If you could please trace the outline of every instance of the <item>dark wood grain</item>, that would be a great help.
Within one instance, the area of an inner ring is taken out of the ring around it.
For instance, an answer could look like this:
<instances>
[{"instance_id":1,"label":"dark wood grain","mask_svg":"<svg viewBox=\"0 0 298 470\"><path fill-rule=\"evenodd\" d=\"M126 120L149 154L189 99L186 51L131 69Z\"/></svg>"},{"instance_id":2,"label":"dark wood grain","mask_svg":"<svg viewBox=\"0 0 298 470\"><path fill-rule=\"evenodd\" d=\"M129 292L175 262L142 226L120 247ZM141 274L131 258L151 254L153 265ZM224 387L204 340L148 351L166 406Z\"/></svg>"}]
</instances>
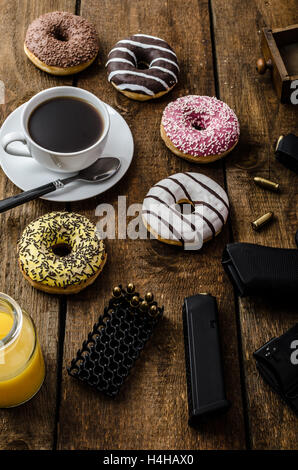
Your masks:
<instances>
[{"instance_id":1,"label":"dark wood grain","mask_svg":"<svg viewBox=\"0 0 298 470\"><path fill-rule=\"evenodd\" d=\"M280 134L292 132L297 133L298 106L281 105L273 89L270 74L261 77L256 74L255 63L260 54L260 29L265 26L275 28L297 23L297 2L293 0L282 2L278 0L243 2L239 0L224 3L219 0L212 0L218 76L220 97L234 108L239 117L241 125L241 140L235 152L226 160L228 189L233 208L232 219L233 234L236 241L250 242L285 248L294 247L294 235L297 228L297 176L274 160L274 143ZM251 298L241 300L239 304L243 349L243 359L245 371L252 447L256 449L297 449L297 420L293 414L269 389L262 381L256 371L252 353L272 337L283 333L297 321L297 306L291 305L284 297L278 301ZM258 233L252 231L250 221L272 209L276 216L274 223ZM255 186L252 178L258 175L280 182L282 191L280 195L269 192ZM236 11L238 20L234 21Z\"/></svg>"},{"instance_id":2,"label":"dark wood grain","mask_svg":"<svg viewBox=\"0 0 298 470\"><path fill-rule=\"evenodd\" d=\"M238 361L233 293L221 270L220 259L224 244L228 239L227 226L220 236L197 253L184 252L155 241L111 240L107 241L108 262L98 281L87 290L68 300L64 354L64 366L58 439L58 447L62 449L152 449L243 448L245 444ZM192 0L184 3L182 13L180 0L170 0L165 2L144 0L128 1L107 1L83 0L81 4L81 14L96 23L101 43L99 62L79 76L78 85L91 91L117 109L130 125L135 141L135 152L132 166L122 182L102 196L83 203L72 204L71 209L84 214L95 222L95 207L102 202L112 203L117 208L117 195L127 195L127 205L142 201L149 188L160 179L179 171L200 171L224 185L224 175L222 163L202 167L182 161L169 152L160 139L159 130L162 111L168 102L180 96L192 93L214 95L214 84L208 2ZM111 288L120 282L125 283L132 280L141 292L151 289L165 308L165 318L115 401L110 401L68 377L65 370L110 296ZM181 306L184 297L202 291L209 291L219 299L220 325L222 332L228 395L233 405L227 415L213 420L203 426L199 432L187 426L187 405ZM116 41L138 32L161 36L173 46L180 60L182 73L179 84L171 94L155 102L142 103L131 101L119 94L108 84L104 65L108 52Z\"/></svg>"},{"instance_id":3,"label":"dark wood grain","mask_svg":"<svg viewBox=\"0 0 298 470\"><path fill-rule=\"evenodd\" d=\"M24 281L17 267L16 243L23 229L31 220L51 210L61 209L65 206L36 200L0 216L2 267L0 275L1 290L15 298L34 317L47 363L47 378L41 392L29 403L16 409L0 410L0 449L70 449L237 449L246 447L249 438L253 449L297 449L297 426L295 417L265 385L256 371L252 353L269 339L284 332L298 320L296 308L284 298L276 301L253 298L237 301L235 310L233 291L222 270L220 260L224 245L231 239L273 246L294 247L294 234L297 228L297 177L274 160L273 152L275 140L281 133L297 132L298 107L280 104L274 92L269 72L261 77L255 71L255 60L261 55L260 32L262 27L283 27L297 22L297 1L190 0L183 2L179 0L50 0L0 0L1 18L0 30L1 42L0 78L6 86L6 103L0 106L0 124L18 106L42 89L57 85L74 84L91 91L118 110L131 127L135 142L134 161L126 176L117 186L101 196L84 202L71 204L66 208L86 215L96 223L95 209L101 202L110 203L117 209L117 195L127 195L127 205L141 201L149 188L160 179L179 171L197 171L208 175L227 188L232 207L230 224L216 240L206 244L199 253L190 253L150 240L107 240L109 260L102 274L93 286L66 301L34 290ZM108 300L113 285L133 281L142 293L150 289L165 307L165 317L135 367L117 399L112 402L67 376L66 368ZM208 291L218 298L227 392L233 408L224 416L212 419L197 432L187 426L187 404L181 307L184 296ZM198 166L179 159L168 151L160 139L159 128L162 111L169 101L187 94L212 94L216 93L236 111L241 123L241 139L237 148L224 161L205 166ZM81 14L95 23L102 43L99 56L95 64L75 78L54 78L36 69L23 54L23 40L28 24L42 13L59 9L75 12ZM137 32L159 36L168 41L177 52L182 71L179 84L172 93L155 102L142 103L131 101L119 94L108 84L104 65L108 52L116 41ZM258 234L251 230L250 221L269 210L275 210L275 222ZM281 182L281 195L267 192L253 185L252 176L262 176ZM20 191L0 172L0 199ZM64 316L66 312L63 365L59 362L58 341L63 348ZM241 390L239 362L245 375ZM244 416L249 432L246 436ZM242 392L246 398L243 409ZM244 353L239 359L238 349Z\"/></svg>"},{"instance_id":4,"label":"dark wood grain","mask_svg":"<svg viewBox=\"0 0 298 470\"><path fill-rule=\"evenodd\" d=\"M57 349L59 313L59 299L54 296L49 296L33 289L23 278L19 270L17 262L16 245L21 232L30 221L42 214L61 207L44 201L35 201L0 215L1 244L1 255L0 290L12 296L25 309L32 315L37 328L46 361L47 373L45 383L40 392L33 400L19 408L7 410L0 410L0 449L52 449L55 423L57 368ZM23 42L27 27L34 18L50 10L64 9L74 11L76 1L68 0L54 0L50 2L35 0L10 1L0 0L1 16L0 28L1 46L0 77L5 85L5 104L0 106L0 118L1 124L11 111L29 99L33 95L42 89L61 84L61 80L51 77L36 69L26 57L23 51ZM0 179L0 199L19 193L19 189L10 182L1 170ZM67 79L63 83L71 84L71 79Z\"/></svg>"}]
</instances>

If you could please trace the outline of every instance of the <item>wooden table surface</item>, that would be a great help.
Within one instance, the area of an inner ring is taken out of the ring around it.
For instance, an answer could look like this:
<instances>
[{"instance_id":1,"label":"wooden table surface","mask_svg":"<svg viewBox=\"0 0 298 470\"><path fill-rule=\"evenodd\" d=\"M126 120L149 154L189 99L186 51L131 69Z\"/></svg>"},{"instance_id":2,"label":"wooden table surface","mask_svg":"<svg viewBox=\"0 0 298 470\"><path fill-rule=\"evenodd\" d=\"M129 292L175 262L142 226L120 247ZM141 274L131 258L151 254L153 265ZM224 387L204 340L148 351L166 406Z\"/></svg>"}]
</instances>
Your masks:
<instances>
[{"instance_id":1,"label":"wooden table surface","mask_svg":"<svg viewBox=\"0 0 298 470\"><path fill-rule=\"evenodd\" d=\"M1 21L0 78L5 83L6 103L0 106L1 122L18 106L42 89L66 84L82 87L94 93L121 113L131 128L135 142L134 161L124 179L115 187L103 195L84 202L61 204L38 200L2 214L0 219L2 268L0 274L0 290L10 295L31 313L37 326L47 365L46 381L40 392L32 401L21 407L0 412L0 449L297 449L297 418L261 380L251 354L273 336L282 334L298 320L297 310L283 299L276 303L269 299L237 298L221 267L221 254L228 241L249 242L294 249L294 234L297 228L297 180L294 174L275 161L273 152L275 139L282 133L297 132L298 107L281 105L273 90L269 74L261 77L256 75L255 62L260 54L260 31L263 26L280 27L298 23L297 0L183 0L0 0ZM128 195L127 205L141 201L149 188L160 179L179 171L199 171L213 178L227 190L231 204L231 217L221 235L198 252L185 252L153 240L107 240L108 262L94 286L66 299L45 294L33 289L25 282L17 266L16 243L24 227L35 218L52 210L78 211L96 222L95 211L98 204L105 202L117 206L118 195ZM134 281L141 293L150 288L165 307L165 318L139 360L117 399L111 401L69 377L65 369L108 300L113 285ZM218 298L227 394L232 406L227 414L211 420L196 431L187 425L187 402L181 308L184 296L207 291ZM182 160L169 152L158 135L161 115L166 103L186 94L215 95L230 105L239 117L241 128L241 142L225 160L200 167ZM138 32L159 36L168 41L176 51L181 65L180 82L171 93L158 100L145 103L132 101L117 93L108 82L104 65L108 52L116 41ZM101 43L98 61L76 77L56 78L39 71L26 57L23 51L23 40L29 23L44 12L62 10L82 15L96 24ZM276 221L259 233L251 231L250 221L269 210L275 211ZM280 181L282 194L270 193L254 186L252 178L257 175ZM20 191L0 172L0 198L8 197Z\"/></svg>"}]
</instances>

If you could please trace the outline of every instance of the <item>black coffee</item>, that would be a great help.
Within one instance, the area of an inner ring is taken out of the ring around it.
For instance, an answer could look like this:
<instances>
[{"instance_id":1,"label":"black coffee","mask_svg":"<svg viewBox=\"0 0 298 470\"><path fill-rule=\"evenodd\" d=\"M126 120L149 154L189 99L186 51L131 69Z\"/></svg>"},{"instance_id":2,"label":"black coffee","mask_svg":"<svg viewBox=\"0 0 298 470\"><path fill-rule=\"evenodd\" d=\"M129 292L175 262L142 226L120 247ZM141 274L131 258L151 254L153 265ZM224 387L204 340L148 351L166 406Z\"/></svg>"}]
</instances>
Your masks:
<instances>
[{"instance_id":1,"label":"black coffee","mask_svg":"<svg viewBox=\"0 0 298 470\"><path fill-rule=\"evenodd\" d=\"M37 144L46 149L57 152L64 153L70 153L83 150L93 145L100 137L103 131L104 126L103 119L94 106L83 100L71 97L57 97L44 102L37 107L30 115L28 125L28 130L31 137Z\"/></svg>"}]
</instances>

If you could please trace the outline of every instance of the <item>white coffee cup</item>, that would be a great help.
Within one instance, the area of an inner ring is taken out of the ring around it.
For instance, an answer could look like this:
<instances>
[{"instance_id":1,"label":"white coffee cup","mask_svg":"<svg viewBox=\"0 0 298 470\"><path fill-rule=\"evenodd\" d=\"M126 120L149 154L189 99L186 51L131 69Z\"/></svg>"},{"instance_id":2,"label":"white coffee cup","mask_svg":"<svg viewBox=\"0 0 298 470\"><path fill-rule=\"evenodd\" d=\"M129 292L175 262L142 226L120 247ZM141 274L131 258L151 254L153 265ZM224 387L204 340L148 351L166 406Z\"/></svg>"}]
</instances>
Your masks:
<instances>
[{"instance_id":1,"label":"white coffee cup","mask_svg":"<svg viewBox=\"0 0 298 470\"><path fill-rule=\"evenodd\" d=\"M39 163L47 168L61 173L79 171L89 166L93 163L102 155L107 139L110 126L110 120L106 105L98 98L93 94L83 89L69 86L60 86L47 89L40 92L31 98L24 106L21 117L21 131L13 132L4 135L1 142L3 147L6 152L12 155L34 158ZM66 153L55 152L46 149L37 144L31 137L28 130L28 121L33 110L43 102L55 98L64 96L82 99L95 107L103 119L103 131L96 143L89 147L78 152ZM10 146L13 142L21 142L25 145Z\"/></svg>"}]
</instances>

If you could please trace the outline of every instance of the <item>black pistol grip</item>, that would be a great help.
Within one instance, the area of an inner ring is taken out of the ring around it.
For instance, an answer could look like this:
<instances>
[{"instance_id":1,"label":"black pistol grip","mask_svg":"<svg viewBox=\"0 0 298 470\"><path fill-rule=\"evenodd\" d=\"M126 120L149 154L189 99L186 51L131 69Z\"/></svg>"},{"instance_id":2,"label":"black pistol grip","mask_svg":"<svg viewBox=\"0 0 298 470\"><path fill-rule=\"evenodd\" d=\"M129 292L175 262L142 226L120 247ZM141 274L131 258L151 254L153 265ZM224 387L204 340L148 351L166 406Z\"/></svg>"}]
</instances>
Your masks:
<instances>
[{"instance_id":1,"label":"black pistol grip","mask_svg":"<svg viewBox=\"0 0 298 470\"><path fill-rule=\"evenodd\" d=\"M227 245L224 250L222 260L222 264L225 270L239 295L243 296L257 294L283 294L295 297L298 297L298 249L292 249L273 248L249 243L233 243Z\"/></svg>"}]
</instances>

